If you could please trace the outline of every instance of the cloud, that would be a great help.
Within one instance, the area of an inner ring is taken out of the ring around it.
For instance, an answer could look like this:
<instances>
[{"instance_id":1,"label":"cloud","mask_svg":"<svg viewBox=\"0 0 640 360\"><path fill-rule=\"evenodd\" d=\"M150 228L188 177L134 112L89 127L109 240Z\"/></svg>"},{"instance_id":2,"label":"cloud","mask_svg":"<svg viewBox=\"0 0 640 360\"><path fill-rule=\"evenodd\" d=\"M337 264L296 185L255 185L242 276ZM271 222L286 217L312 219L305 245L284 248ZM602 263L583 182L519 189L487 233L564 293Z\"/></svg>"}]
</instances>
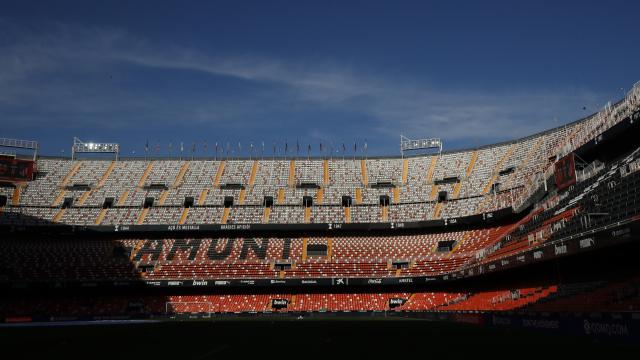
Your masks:
<instances>
[{"instance_id":1,"label":"cloud","mask_svg":"<svg viewBox=\"0 0 640 360\"><path fill-rule=\"evenodd\" d=\"M62 24L41 24L35 29L22 27L5 20L0 22L0 33L8 34L0 39L0 114L9 114L37 126L44 124L51 119L58 119L60 126L71 128L82 125L124 128L135 122L155 121L158 125L178 119L186 124L264 129L270 125L263 120L271 113L329 111L347 118L353 114L361 123L353 137L366 138L405 135L412 137L434 136L459 141L488 141L521 137L574 119L582 106L594 104L602 95L586 89L511 89L491 92L460 89L440 90L429 84L410 81L411 73L393 77L378 73L374 77L335 61L310 60L306 62L268 58L259 55L215 54L196 48L187 48L173 44L157 44L119 29L82 27ZM116 69L121 64L167 72L188 71L210 76L213 84L221 78L247 83L246 93L230 95L186 89L182 97L171 98L159 89L150 88L143 92L128 89L117 82L97 81L109 69ZM336 132L333 124L326 126L317 123L308 131L313 139L326 139Z\"/></svg>"}]
</instances>

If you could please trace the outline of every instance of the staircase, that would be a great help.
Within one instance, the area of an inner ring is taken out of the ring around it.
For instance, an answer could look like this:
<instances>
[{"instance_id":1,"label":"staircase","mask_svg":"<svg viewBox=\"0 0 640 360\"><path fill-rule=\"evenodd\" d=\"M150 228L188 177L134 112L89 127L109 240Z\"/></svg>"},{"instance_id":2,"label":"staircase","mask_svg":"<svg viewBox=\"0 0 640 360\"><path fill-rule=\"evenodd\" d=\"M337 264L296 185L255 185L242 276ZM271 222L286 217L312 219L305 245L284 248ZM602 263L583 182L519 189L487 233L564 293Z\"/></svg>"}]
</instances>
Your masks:
<instances>
[{"instance_id":1,"label":"staircase","mask_svg":"<svg viewBox=\"0 0 640 360\"><path fill-rule=\"evenodd\" d=\"M325 186L328 186L330 182L330 181L329 160L326 160L326 158L323 162L323 182Z\"/></svg>"},{"instance_id":2,"label":"staircase","mask_svg":"<svg viewBox=\"0 0 640 360\"><path fill-rule=\"evenodd\" d=\"M381 221L384 222L388 222L388 206L382 206L381 209Z\"/></svg>"},{"instance_id":3,"label":"staircase","mask_svg":"<svg viewBox=\"0 0 640 360\"><path fill-rule=\"evenodd\" d=\"M266 224L269 223L270 218L271 208L269 207L265 207L264 209L262 223Z\"/></svg>"},{"instance_id":4,"label":"staircase","mask_svg":"<svg viewBox=\"0 0 640 360\"><path fill-rule=\"evenodd\" d=\"M213 186L217 188L219 188L221 179L224 172L226 162L224 161L226 160L222 160L220 163L216 173Z\"/></svg>"},{"instance_id":5,"label":"staircase","mask_svg":"<svg viewBox=\"0 0 640 360\"><path fill-rule=\"evenodd\" d=\"M138 188L142 188L144 185L147 179L153 168L155 161L151 161L147 166L144 172L139 181L137 186Z\"/></svg>"},{"instance_id":6,"label":"staircase","mask_svg":"<svg viewBox=\"0 0 640 360\"><path fill-rule=\"evenodd\" d=\"M222 218L220 223L223 224L227 224L227 223L229 216L230 212L230 208L225 206Z\"/></svg>"},{"instance_id":7,"label":"staircase","mask_svg":"<svg viewBox=\"0 0 640 360\"><path fill-rule=\"evenodd\" d=\"M289 173L288 182L288 186L291 187L295 187L295 166L296 168L295 160L291 160L290 163Z\"/></svg>"},{"instance_id":8,"label":"staircase","mask_svg":"<svg viewBox=\"0 0 640 360\"><path fill-rule=\"evenodd\" d=\"M350 207L344 207L344 219L345 223L351 223L351 218Z\"/></svg>"},{"instance_id":9,"label":"staircase","mask_svg":"<svg viewBox=\"0 0 640 360\"><path fill-rule=\"evenodd\" d=\"M143 224L146 217L148 213L150 208L143 208L142 211L139 216L136 223L139 225Z\"/></svg>"},{"instance_id":10,"label":"staircase","mask_svg":"<svg viewBox=\"0 0 640 360\"><path fill-rule=\"evenodd\" d=\"M181 225L185 223L189 213L190 209L190 208L187 207L183 209L179 222L180 226Z\"/></svg>"},{"instance_id":11,"label":"staircase","mask_svg":"<svg viewBox=\"0 0 640 360\"><path fill-rule=\"evenodd\" d=\"M368 186L368 176L367 171L366 160L362 159L361 161L360 159L361 167L361 172L363 185L366 187Z\"/></svg>"},{"instance_id":12,"label":"staircase","mask_svg":"<svg viewBox=\"0 0 640 360\"><path fill-rule=\"evenodd\" d=\"M402 184L406 184L408 180L408 159L404 159L403 162L402 180Z\"/></svg>"},{"instance_id":13,"label":"staircase","mask_svg":"<svg viewBox=\"0 0 640 360\"><path fill-rule=\"evenodd\" d=\"M305 207L304 210L304 221L305 223L309 223L310 222L311 212L311 207Z\"/></svg>"},{"instance_id":14,"label":"staircase","mask_svg":"<svg viewBox=\"0 0 640 360\"><path fill-rule=\"evenodd\" d=\"M108 210L109 209L105 208L101 210L98 216L95 221L95 225L101 225L101 224L106 216Z\"/></svg>"}]
</instances>

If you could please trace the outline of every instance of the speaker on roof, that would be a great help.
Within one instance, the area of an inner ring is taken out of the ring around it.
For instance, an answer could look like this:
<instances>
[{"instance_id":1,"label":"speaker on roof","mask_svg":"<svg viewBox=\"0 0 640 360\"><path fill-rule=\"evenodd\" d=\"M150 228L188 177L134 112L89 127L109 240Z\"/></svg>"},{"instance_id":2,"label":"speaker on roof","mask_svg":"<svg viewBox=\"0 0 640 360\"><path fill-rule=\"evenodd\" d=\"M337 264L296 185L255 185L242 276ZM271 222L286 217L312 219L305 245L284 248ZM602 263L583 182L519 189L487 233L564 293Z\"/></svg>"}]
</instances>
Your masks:
<instances>
[{"instance_id":1,"label":"speaker on roof","mask_svg":"<svg viewBox=\"0 0 640 360\"><path fill-rule=\"evenodd\" d=\"M193 206L194 204L194 197L185 197L184 203L184 207L187 208L189 208Z\"/></svg>"},{"instance_id":2,"label":"speaker on roof","mask_svg":"<svg viewBox=\"0 0 640 360\"><path fill-rule=\"evenodd\" d=\"M5 195L0 195L0 207L3 207L7 205L7 196Z\"/></svg>"},{"instance_id":3,"label":"speaker on roof","mask_svg":"<svg viewBox=\"0 0 640 360\"><path fill-rule=\"evenodd\" d=\"M154 198L152 197L145 197L145 199L143 205L144 208L149 208L153 206L154 202Z\"/></svg>"},{"instance_id":4,"label":"speaker on roof","mask_svg":"<svg viewBox=\"0 0 640 360\"><path fill-rule=\"evenodd\" d=\"M437 202L442 202L447 200L447 195L448 197L447 191L439 191L438 194Z\"/></svg>"},{"instance_id":5,"label":"speaker on roof","mask_svg":"<svg viewBox=\"0 0 640 360\"><path fill-rule=\"evenodd\" d=\"M269 208L271 208L272 207L274 203L274 200L273 196L265 196L263 200L263 206Z\"/></svg>"},{"instance_id":6,"label":"speaker on roof","mask_svg":"<svg viewBox=\"0 0 640 360\"><path fill-rule=\"evenodd\" d=\"M352 200L351 196L342 196L342 206L345 207L350 207L352 204Z\"/></svg>"},{"instance_id":7,"label":"speaker on roof","mask_svg":"<svg viewBox=\"0 0 640 360\"><path fill-rule=\"evenodd\" d=\"M223 204L225 208L229 208L233 206L234 202L234 197L232 196L226 196L225 195Z\"/></svg>"},{"instance_id":8,"label":"speaker on roof","mask_svg":"<svg viewBox=\"0 0 640 360\"><path fill-rule=\"evenodd\" d=\"M69 208L73 206L73 201L74 201L73 197L65 197L63 202L62 207L64 209Z\"/></svg>"},{"instance_id":9,"label":"speaker on roof","mask_svg":"<svg viewBox=\"0 0 640 360\"><path fill-rule=\"evenodd\" d=\"M103 205L103 209L107 209L112 207L114 203L114 198L112 197L106 197L104 200Z\"/></svg>"}]
</instances>

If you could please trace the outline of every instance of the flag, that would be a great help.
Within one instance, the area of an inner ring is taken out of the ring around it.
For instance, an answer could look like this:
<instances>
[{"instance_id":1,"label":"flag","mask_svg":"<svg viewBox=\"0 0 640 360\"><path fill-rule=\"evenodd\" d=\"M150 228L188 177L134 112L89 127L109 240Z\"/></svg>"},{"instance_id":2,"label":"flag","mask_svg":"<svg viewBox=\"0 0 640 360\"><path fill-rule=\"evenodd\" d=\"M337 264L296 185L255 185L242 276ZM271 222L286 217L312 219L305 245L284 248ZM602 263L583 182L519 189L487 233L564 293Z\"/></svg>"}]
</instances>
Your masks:
<instances>
[{"instance_id":1,"label":"flag","mask_svg":"<svg viewBox=\"0 0 640 360\"><path fill-rule=\"evenodd\" d=\"M367 145L367 141L365 138L364 145L364 150L365 154L367 151L367 147L368 149Z\"/></svg>"},{"instance_id":2,"label":"flag","mask_svg":"<svg viewBox=\"0 0 640 360\"><path fill-rule=\"evenodd\" d=\"M357 142L354 142L354 155L357 151Z\"/></svg>"},{"instance_id":3,"label":"flag","mask_svg":"<svg viewBox=\"0 0 640 360\"><path fill-rule=\"evenodd\" d=\"M273 155L277 154L276 153L276 144L274 141L272 145L273 145Z\"/></svg>"},{"instance_id":4,"label":"flag","mask_svg":"<svg viewBox=\"0 0 640 360\"><path fill-rule=\"evenodd\" d=\"M207 141L205 139L203 146L205 155L207 153L208 147Z\"/></svg>"},{"instance_id":5,"label":"flag","mask_svg":"<svg viewBox=\"0 0 640 360\"><path fill-rule=\"evenodd\" d=\"M196 149L196 144L194 141L192 144L192 154L195 153Z\"/></svg>"},{"instance_id":6,"label":"flag","mask_svg":"<svg viewBox=\"0 0 640 360\"><path fill-rule=\"evenodd\" d=\"M308 152L308 156L310 154L311 150L311 144L308 144L308 150L307 148Z\"/></svg>"},{"instance_id":7,"label":"flag","mask_svg":"<svg viewBox=\"0 0 640 360\"><path fill-rule=\"evenodd\" d=\"M323 145L321 141L320 144L319 148L321 153L322 153L323 149Z\"/></svg>"},{"instance_id":8,"label":"flag","mask_svg":"<svg viewBox=\"0 0 640 360\"><path fill-rule=\"evenodd\" d=\"M148 138L145 145L145 152L148 152L149 150L149 143Z\"/></svg>"},{"instance_id":9,"label":"flag","mask_svg":"<svg viewBox=\"0 0 640 360\"><path fill-rule=\"evenodd\" d=\"M182 154L184 150L184 145L182 141L180 144L180 150L181 154Z\"/></svg>"},{"instance_id":10,"label":"flag","mask_svg":"<svg viewBox=\"0 0 640 360\"><path fill-rule=\"evenodd\" d=\"M169 153L171 154L172 152L173 146L171 141L168 146Z\"/></svg>"},{"instance_id":11,"label":"flag","mask_svg":"<svg viewBox=\"0 0 640 360\"><path fill-rule=\"evenodd\" d=\"M346 152L346 148L345 143L342 143L343 154L344 153Z\"/></svg>"},{"instance_id":12,"label":"flag","mask_svg":"<svg viewBox=\"0 0 640 360\"><path fill-rule=\"evenodd\" d=\"M262 142L262 146L261 155L263 155L265 147L265 144L263 140Z\"/></svg>"},{"instance_id":13,"label":"flag","mask_svg":"<svg viewBox=\"0 0 640 360\"><path fill-rule=\"evenodd\" d=\"M159 142L157 142L155 148L155 152L158 153L159 153L160 149L160 145Z\"/></svg>"},{"instance_id":14,"label":"flag","mask_svg":"<svg viewBox=\"0 0 640 360\"><path fill-rule=\"evenodd\" d=\"M300 141L296 140L296 156L299 152L300 148L299 142Z\"/></svg>"},{"instance_id":15,"label":"flag","mask_svg":"<svg viewBox=\"0 0 640 360\"><path fill-rule=\"evenodd\" d=\"M218 154L218 150L219 146L218 147L218 142L215 142L215 152L216 156Z\"/></svg>"},{"instance_id":16,"label":"flag","mask_svg":"<svg viewBox=\"0 0 640 360\"><path fill-rule=\"evenodd\" d=\"M289 143L285 142L285 156L288 152L288 144Z\"/></svg>"}]
</instances>

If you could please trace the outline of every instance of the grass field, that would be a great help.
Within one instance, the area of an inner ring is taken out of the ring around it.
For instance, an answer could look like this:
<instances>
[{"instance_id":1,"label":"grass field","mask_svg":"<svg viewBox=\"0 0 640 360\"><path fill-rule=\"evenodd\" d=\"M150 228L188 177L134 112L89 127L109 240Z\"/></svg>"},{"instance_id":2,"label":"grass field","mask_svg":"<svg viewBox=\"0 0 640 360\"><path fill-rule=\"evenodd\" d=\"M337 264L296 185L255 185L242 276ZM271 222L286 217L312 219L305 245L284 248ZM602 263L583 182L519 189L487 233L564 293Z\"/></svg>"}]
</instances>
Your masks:
<instances>
[{"instance_id":1,"label":"grass field","mask_svg":"<svg viewBox=\"0 0 640 360\"><path fill-rule=\"evenodd\" d=\"M5 354L12 354L5 359L38 358L49 358L53 355L62 355L66 359L124 358L149 359L167 358L184 359L212 359L233 357L262 359L267 358L348 358L352 359L390 357L426 358L436 356L478 355L482 353L501 354L508 358L519 358L530 352L551 351L570 351L574 353L602 354L631 350L620 345L602 344L585 337L551 336L547 334L487 328L475 325L400 318L341 318L333 319L319 318L263 318L259 317L192 321L166 321L131 323L102 322L89 324L33 326L7 326L0 328L0 343Z\"/></svg>"}]
</instances>

